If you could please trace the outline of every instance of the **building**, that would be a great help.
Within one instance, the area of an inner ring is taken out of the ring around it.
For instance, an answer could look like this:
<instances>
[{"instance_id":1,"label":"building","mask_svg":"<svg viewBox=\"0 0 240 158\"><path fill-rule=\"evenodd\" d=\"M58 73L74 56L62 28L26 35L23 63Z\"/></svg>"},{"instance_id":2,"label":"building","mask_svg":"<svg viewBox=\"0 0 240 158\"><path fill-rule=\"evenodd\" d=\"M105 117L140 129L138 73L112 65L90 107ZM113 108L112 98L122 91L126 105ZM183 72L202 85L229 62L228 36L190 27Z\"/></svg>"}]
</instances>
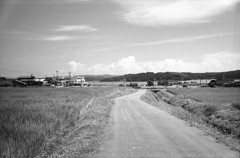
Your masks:
<instances>
[{"instance_id":1,"label":"building","mask_svg":"<svg viewBox=\"0 0 240 158\"><path fill-rule=\"evenodd\" d=\"M88 86L88 84L85 79L85 77L81 76L76 76L70 75L68 76L62 76L54 77L52 78L56 81L56 85L59 86L79 86L84 87Z\"/></svg>"},{"instance_id":2,"label":"building","mask_svg":"<svg viewBox=\"0 0 240 158\"><path fill-rule=\"evenodd\" d=\"M75 76L71 77L70 81L70 85L77 86L82 86L83 87L88 86L88 84L85 79L85 77L81 76Z\"/></svg>"},{"instance_id":3,"label":"building","mask_svg":"<svg viewBox=\"0 0 240 158\"><path fill-rule=\"evenodd\" d=\"M39 79L38 80L35 76L31 75L29 76L20 76L16 79L12 81L15 88L17 86L23 87L32 86L41 86L43 85L43 81Z\"/></svg>"}]
</instances>

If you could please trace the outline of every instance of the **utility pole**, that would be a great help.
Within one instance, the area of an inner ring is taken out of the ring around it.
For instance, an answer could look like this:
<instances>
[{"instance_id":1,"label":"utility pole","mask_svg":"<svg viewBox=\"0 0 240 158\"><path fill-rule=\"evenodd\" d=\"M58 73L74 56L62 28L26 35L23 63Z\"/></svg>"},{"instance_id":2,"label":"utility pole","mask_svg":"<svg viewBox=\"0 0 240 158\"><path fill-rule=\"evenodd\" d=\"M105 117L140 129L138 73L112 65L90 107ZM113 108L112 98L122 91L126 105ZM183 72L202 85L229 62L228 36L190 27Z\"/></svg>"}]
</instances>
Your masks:
<instances>
[{"instance_id":1,"label":"utility pole","mask_svg":"<svg viewBox=\"0 0 240 158\"><path fill-rule=\"evenodd\" d=\"M130 87L131 85L131 74L129 74L130 78Z\"/></svg>"},{"instance_id":2,"label":"utility pole","mask_svg":"<svg viewBox=\"0 0 240 158\"><path fill-rule=\"evenodd\" d=\"M57 75L57 82L58 80L58 70L56 71Z\"/></svg>"},{"instance_id":3,"label":"utility pole","mask_svg":"<svg viewBox=\"0 0 240 158\"><path fill-rule=\"evenodd\" d=\"M68 86L70 86L71 78L71 72L69 72L69 81Z\"/></svg>"}]
</instances>

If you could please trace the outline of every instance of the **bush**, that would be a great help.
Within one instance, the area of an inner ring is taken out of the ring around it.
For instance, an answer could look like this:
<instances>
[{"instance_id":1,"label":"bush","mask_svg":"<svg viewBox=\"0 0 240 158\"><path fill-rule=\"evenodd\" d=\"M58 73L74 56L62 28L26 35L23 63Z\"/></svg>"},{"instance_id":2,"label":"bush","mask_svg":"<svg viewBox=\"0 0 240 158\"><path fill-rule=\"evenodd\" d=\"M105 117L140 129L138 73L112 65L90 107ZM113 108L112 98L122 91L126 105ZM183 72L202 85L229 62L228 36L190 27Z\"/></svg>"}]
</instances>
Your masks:
<instances>
[{"instance_id":1,"label":"bush","mask_svg":"<svg viewBox=\"0 0 240 158\"><path fill-rule=\"evenodd\" d=\"M240 103L232 103L232 106L237 109L240 110Z\"/></svg>"},{"instance_id":2,"label":"bush","mask_svg":"<svg viewBox=\"0 0 240 158\"><path fill-rule=\"evenodd\" d=\"M151 80L147 81L147 86L153 86L154 85L153 81L149 81Z\"/></svg>"},{"instance_id":3,"label":"bush","mask_svg":"<svg viewBox=\"0 0 240 158\"><path fill-rule=\"evenodd\" d=\"M212 114L216 113L217 109L216 106L211 105L207 106L204 110L204 112L203 112L206 117L207 115L207 117L212 115Z\"/></svg>"}]
</instances>

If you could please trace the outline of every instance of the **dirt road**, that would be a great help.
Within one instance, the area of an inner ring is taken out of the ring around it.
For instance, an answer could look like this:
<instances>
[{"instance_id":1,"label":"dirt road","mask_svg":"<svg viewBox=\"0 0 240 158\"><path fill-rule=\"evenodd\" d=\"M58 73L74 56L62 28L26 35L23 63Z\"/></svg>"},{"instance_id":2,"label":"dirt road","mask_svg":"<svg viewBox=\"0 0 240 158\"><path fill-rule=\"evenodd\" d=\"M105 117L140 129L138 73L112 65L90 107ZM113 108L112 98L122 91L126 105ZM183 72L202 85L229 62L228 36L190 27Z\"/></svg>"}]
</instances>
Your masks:
<instances>
[{"instance_id":1,"label":"dirt road","mask_svg":"<svg viewBox=\"0 0 240 158\"><path fill-rule=\"evenodd\" d=\"M99 153L98 153L92 157L99 158L172 158L239 158L239 153L231 150L223 144L219 143L214 139L195 127L191 127L181 120L175 117L140 100L140 96L146 92L143 89L133 94L121 97L116 99L116 103L111 114L111 122L106 134L104 142Z\"/></svg>"}]
</instances>

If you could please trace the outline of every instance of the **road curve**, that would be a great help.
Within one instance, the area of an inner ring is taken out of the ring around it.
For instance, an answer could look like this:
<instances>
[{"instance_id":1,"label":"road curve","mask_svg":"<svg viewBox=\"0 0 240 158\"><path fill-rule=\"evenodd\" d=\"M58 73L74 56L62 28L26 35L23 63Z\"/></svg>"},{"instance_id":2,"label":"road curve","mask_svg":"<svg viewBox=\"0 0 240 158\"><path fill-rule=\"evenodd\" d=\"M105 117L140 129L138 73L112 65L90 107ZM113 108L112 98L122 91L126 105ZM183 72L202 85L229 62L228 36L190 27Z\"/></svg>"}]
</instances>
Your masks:
<instances>
[{"instance_id":1,"label":"road curve","mask_svg":"<svg viewBox=\"0 0 240 158\"><path fill-rule=\"evenodd\" d=\"M194 127L191 127L182 120L144 102L139 99L141 95L145 93L145 90L141 90L133 94L117 98L114 103L116 103L111 112L110 121L111 122L108 129L102 146L99 152L92 156L95 158L239 158L239 153L235 151L230 150L230 148L221 143L217 143L217 140L207 135L202 131Z\"/></svg>"}]
</instances>

